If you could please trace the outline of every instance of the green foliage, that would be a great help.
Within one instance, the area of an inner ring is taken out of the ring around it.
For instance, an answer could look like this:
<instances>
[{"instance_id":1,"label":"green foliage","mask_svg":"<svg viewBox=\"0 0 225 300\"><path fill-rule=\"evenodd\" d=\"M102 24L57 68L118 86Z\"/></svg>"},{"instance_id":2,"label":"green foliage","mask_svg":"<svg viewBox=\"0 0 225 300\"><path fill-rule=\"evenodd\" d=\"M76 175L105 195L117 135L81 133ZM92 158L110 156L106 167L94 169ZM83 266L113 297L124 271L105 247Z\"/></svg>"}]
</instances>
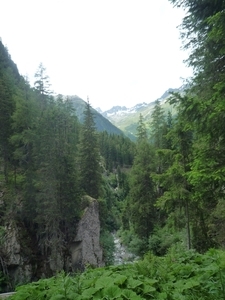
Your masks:
<instances>
[{"instance_id":1,"label":"green foliage","mask_svg":"<svg viewBox=\"0 0 225 300\"><path fill-rule=\"evenodd\" d=\"M84 112L84 123L81 130L80 142L79 153L79 171L80 185L83 190L83 192L96 199L100 196L101 192L101 182L102 178L101 177L100 160L98 139L94 121L94 117L89 102L86 104L86 108Z\"/></svg>"},{"instance_id":2,"label":"green foliage","mask_svg":"<svg viewBox=\"0 0 225 300\"><path fill-rule=\"evenodd\" d=\"M103 251L103 258L106 265L106 266L111 265L113 265L114 261L114 253L115 249L114 240L112 235L109 231L105 230L102 230L101 232L100 239L100 243L102 247Z\"/></svg>"},{"instance_id":3,"label":"green foliage","mask_svg":"<svg viewBox=\"0 0 225 300\"><path fill-rule=\"evenodd\" d=\"M106 171L107 170L111 172L119 166L122 167L128 167L132 165L134 156L135 149L135 145L134 143L130 141L130 139L125 137L121 135L110 134L105 131L99 134L99 138L100 152L104 159Z\"/></svg>"},{"instance_id":4,"label":"green foliage","mask_svg":"<svg viewBox=\"0 0 225 300\"><path fill-rule=\"evenodd\" d=\"M113 185L111 185L112 182L110 178L111 177L110 175L108 179L108 177L104 177L104 182L103 180L104 185L102 187L103 193L102 198L99 199L100 218L101 226L102 230L106 229L108 231L112 232L117 230L119 226L119 222L120 222L118 217L119 211L119 204L117 200L117 189L116 192ZM115 179L115 174L111 176L114 177ZM112 184L117 184L113 181L114 183Z\"/></svg>"},{"instance_id":5,"label":"green foliage","mask_svg":"<svg viewBox=\"0 0 225 300\"><path fill-rule=\"evenodd\" d=\"M16 75L10 67L12 62L9 57L8 53L0 41L0 108L1 106L0 113L0 154L3 159L4 178L7 184L8 178L11 159L12 153L12 148L10 147L9 140L10 136L12 133L12 115L15 110L15 102L13 96L14 90L17 77L19 75L16 67Z\"/></svg>"},{"instance_id":6,"label":"green foliage","mask_svg":"<svg viewBox=\"0 0 225 300\"><path fill-rule=\"evenodd\" d=\"M224 29L225 27L224 16L225 1L191 0L169 0L176 6L185 8L187 12L181 26L181 34L184 44L184 48L189 49L190 53L187 63L194 69L194 76L186 92L186 97L177 97L178 109L178 121L182 127L183 133L192 132L192 150L188 160L186 158L185 176L185 180L189 188L190 193L189 195L190 221L192 225L192 245L200 251L206 251L209 247L214 246L219 244L223 246L221 239L216 238L217 235L221 237L220 230L221 226L217 226L217 233L214 228L218 225L216 218L214 217L224 195L224 165L225 161L224 156L224 132L222 124L224 124L224 92L225 88L224 83L225 74L224 69L225 62L224 57L225 52L224 39ZM220 225L224 217L221 213ZM188 145L184 148L189 149Z\"/></svg>"},{"instance_id":7,"label":"green foliage","mask_svg":"<svg viewBox=\"0 0 225 300\"><path fill-rule=\"evenodd\" d=\"M141 238L147 239L153 228L156 214L154 205L156 200L156 195L152 178L151 174L154 157L154 153L151 147L147 141L147 135L143 135L143 131L140 131L139 140L137 146L137 150L134 161L130 174L130 190L126 200L127 202L127 206L128 214L130 214L130 220L134 229L135 233ZM142 122L140 119L140 123Z\"/></svg>"},{"instance_id":8,"label":"green foliage","mask_svg":"<svg viewBox=\"0 0 225 300\"><path fill-rule=\"evenodd\" d=\"M144 122L144 120L142 114L140 114L140 115L137 127L137 143L141 142L145 140L147 140L147 131L146 126Z\"/></svg>"},{"instance_id":9,"label":"green foliage","mask_svg":"<svg viewBox=\"0 0 225 300\"><path fill-rule=\"evenodd\" d=\"M146 251L147 247L147 243L146 239L143 239L139 238L137 234L135 233L133 228L132 227L128 230L129 229L122 230L122 229L118 231L118 236L120 237L120 241L125 245L127 250L131 253L137 256L143 255Z\"/></svg>"},{"instance_id":10,"label":"green foliage","mask_svg":"<svg viewBox=\"0 0 225 300\"><path fill-rule=\"evenodd\" d=\"M144 260L131 264L114 267L109 267L98 269L90 269L80 275L72 276L61 273L55 277L48 279L42 279L37 282L23 286L17 288L16 294L11 297L12 300L32 299L66 299L64 300L74 299L78 300L105 299L138 300L139 299L178 299L193 300L191 299L217 300L224 299L225 295L225 288L224 284L225 276L225 252L212 249L203 255L199 254L194 251L184 251L179 248L174 247L163 257L157 257L150 253L146 254Z\"/></svg>"},{"instance_id":11,"label":"green foliage","mask_svg":"<svg viewBox=\"0 0 225 300\"><path fill-rule=\"evenodd\" d=\"M40 63L38 67L38 69L36 73L35 74L35 79L34 86L37 91L39 96L42 101L46 98L46 96L50 95L52 93L50 90L50 84L48 75L46 74L46 70L42 63Z\"/></svg>"},{"instance_id":12,"label":"green foliage","mask_svg":"<svg viewBox=\"0 0 225 300\"><path fill-rule=\"evenodd\" d=\"M168 224L168 220L166 225L163 227L159 227L154 229L154 231L149 238L149 250L153 252L153 254L161 256L166 254L169 249L173 246L177 244L178 245L185 245L184 240L184 238L185 234L181 231L180 233L177 229L173 228L169 228Z\"/></svg>"},{"instance_id":13,"label":"green foliage","mask_svg":"<svg viewBox=\"0 0 225 300\"><path fill-rule=\"evenodd\" d=\"M61 268L66 268L66 259L69 255L69 244L76 234L77 223L86 204L81 195L85 193L97 198L101 195L100 204L101 232L107 232L118 229L120 221L120 203L127 192L126 176L119 167L126 167L132 164L135 145L122 135L118 135L103 133L99 136L95 129L94 111L87 102L82 126L78 121L70 98L66 98L61 95L53 97L51 93L49 80L44 67L41 63L35 75L35 87L31 88L30 84L20 76L16 67L3 45L0 42L0 102L1 106L0 119L0 126L5 129L0 133L1 211L1 226L13 222L18 225L18 231L22 231L27 238L21 239L21 251L29 262L35 265L32 275L39 278L44 271L44 276L51 276L54 272L52 266L55 260L57 266L57 252L65 261L65 265ZM103 243L106 261L112 263L113 240L103 235ZM114 180L102 180L102 173L114 169ZM114 132L122 133L114 128ZM99 145L99 138L101 143L101 151Z\"/></svg>"},{"instance_id":14,"label":"green foliage","mask_svg":"<svg viewBox=\"0 0 225 300\"><path fill-rule=\"evenodd\" d=\"M166 144L165 143L166 125L165 114L164 110L161 105L159 101L160 100L157 100L154 107L151 117L150 127L151 133L151 141L155 148L164 148L162 147Z\"/></svg>"},{"instance_id":15,"label":"green foliage","mask_svg":"<svg viewBox=\"0 0 225 300\"><path fill-rule=\"evenodd\" d=\"M225 136L224 132L225 116L224 94L225 90L225 17L225 1L207 0L169 0L176 6L186 7L187 14L181 27L185 46L191 53L187 62L194 70L194 76L184 95L175 93L167 103L175 107L177 114L174 119L169 112L166 118L164 109L158 100L152 111L151 122L151 146L148 141L145 119L141 113L139 121L136 117L138 139L136 145L122 135L110 134L106 132L96 134L93 110L87 102L81 129L69 99L64 99L60 94L55 100L49 91L50 84L43 65L39 65L34 89L22 78L4 46L0 42L0 127L5 129L0 131L0 172L3 189L1 212L1 225L14 221L23 228L26 236L32 238L25 246L30 248L29 255L33 257L39 271L45 266L46 276L52 275L46 271L56 249L66 257L69 244L75 234L76 224L86 203L80 199L82 192L99 199L102 231L102 242L106 264L112 264L113 242L110 232L117 229L123 224L122 240L132 252L143 255L149 248L154 254L164 255L173 244L174 248L163 258L158 258L150 253L143 262L127 267L86 272L84 276L74 278L62 274L52 280L51 284L58 293L51 294L48 281L42 281L33 288L40 287L41 298L60 299L93 299L209 299L224 299L224 267L216 256L224 257L224 253L211 251L203 255L193 252L183 252L183 248L178 249L184 256L178 256L175 246L181 245L194 248L203 253L213 246L224 247L225 214L224 195L225 161ZM81 277L86 281L89 275L88 283L81 283ZM74 288L70 287L70 281L74 283ZM126 172L131 166L131 172Z\"/></svg>"}]
</instances>

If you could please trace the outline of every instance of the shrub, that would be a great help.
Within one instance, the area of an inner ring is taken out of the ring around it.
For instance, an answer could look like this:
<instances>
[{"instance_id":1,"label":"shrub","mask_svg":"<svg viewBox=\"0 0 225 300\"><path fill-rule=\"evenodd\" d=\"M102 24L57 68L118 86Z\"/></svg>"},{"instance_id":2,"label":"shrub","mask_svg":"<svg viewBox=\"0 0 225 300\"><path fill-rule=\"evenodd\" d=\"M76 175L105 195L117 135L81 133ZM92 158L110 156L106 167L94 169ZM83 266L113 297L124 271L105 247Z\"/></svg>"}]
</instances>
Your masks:
<instances>
[{"instance_id":1,"label":"shrub","mask_svg":"<svg viewBox=\"0 0 225 300\"><path fill-rule=\"evenodd\" d=\"M225 299L225 252L212 249L203 255L193 250L189 251L183 251L179 248L174 247L163 257L158 257L151 253L146 254L143 260L131 264L95 269L90 269L80 275L72 276L61 273L57 276L49 279L42 279L35 283L30 284L17 288L17 292L10 298L13 300L33 300L37 299L54 300L95 300L106 299L129 300L153 299L166 300L178 299L181 300L218 300Z\"/></svg>"}]
</instances>

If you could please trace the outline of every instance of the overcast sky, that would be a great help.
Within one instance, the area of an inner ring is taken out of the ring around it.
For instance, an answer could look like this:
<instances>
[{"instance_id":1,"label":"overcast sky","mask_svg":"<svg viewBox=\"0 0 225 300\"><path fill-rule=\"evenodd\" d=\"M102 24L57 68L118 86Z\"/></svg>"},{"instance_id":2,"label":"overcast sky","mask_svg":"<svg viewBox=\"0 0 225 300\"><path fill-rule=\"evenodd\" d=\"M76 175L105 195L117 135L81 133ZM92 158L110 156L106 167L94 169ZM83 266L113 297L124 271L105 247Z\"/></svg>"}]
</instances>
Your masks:
<instances>
[{"instance_id":1,"label":"overcast sky","mask_svg":"<svg viewBox=\"0 0 225 300\"><path fill-rule=\"evenodd\" d=\"M17 65L21 74L30 77L30 82L41 61L45 67L54 92L69 95L77 95L85 100L89 97L90 103L94 108L99 107L104 110L116 105L124 105L130 107L138 103L154 101L159 97L169 88L179 88L182 84L181 78L185 78L191 75L191 71L186 68L183 61L188 55L180 49L182 45L177 27L180 23L184 14L182 10L173 7L168 0L20 0L0 0L1 13L0 22L0 34L3 44L7 46L12 58Z\"/></svg>"}]
</instances>

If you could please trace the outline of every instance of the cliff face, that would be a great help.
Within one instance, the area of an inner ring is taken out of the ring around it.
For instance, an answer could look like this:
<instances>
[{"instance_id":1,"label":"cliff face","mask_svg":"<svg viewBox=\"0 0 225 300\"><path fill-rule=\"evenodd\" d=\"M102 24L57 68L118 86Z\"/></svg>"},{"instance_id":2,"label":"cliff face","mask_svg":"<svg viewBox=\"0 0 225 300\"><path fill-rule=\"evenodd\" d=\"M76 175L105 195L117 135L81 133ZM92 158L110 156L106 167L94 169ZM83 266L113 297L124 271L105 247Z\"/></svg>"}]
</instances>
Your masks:
<instances>
[{"instance_id":1,"label":"cliff face","mask_svg":"<svg viewBox=\"0 0 225 300\"><path fill-rule=\"evenodd\" d=\"M72 266L72 270L83 270L87 264L92 266L99 267L104 265L103 260L103 255L102 250L99 243L100 237L100 229L99 212L99 208L98 203L95 199L89 198L89 206L85 210L83 215L78 225L77 234L71 246Z\"/></svg>"},{"instance_id":2,"label":"cliff face","mask_svg":"<svg viewBox=\"0 0 225 300\"><path fill-rule=\"evenodd\" d=\"M89 204L84 211L83 215L80 220L77 227L77 233L72 243L65 250L63 245L59 245L58 249L51 249L51 252L48 257L40 257L40 249L38 249L38 243L36 243L34 237L30 237L27 232L24 235L25 229L23 226L14 224L12 223L5 226L5 235L3 245L0 254L1 261L4 266L0 266L0 269L4 267L5 272L9 275L11 284L8 288L10 291L17 283L26 283L40 278L41 277L47 277L56 274L58 271L63 270L83 271L87 265L98 267L104 265L102 250L100 246L100 231L99 208L97 200L88 197Z\"/></svg>"},{"instance_id":3,"label":"cliff face","mask_svg":"<svg viewBox=\"0 0 225 300\"><path fill-rule=\"evenodd\" d=\"M26 252L23 251L24 247L21 242L19 230L22 229L11 223L5 226L5 231L6 233L4 239L1 255L3 254L2 265L4 262L4 267L2 266L3 271L4 275L9 276L10 280L10 284L8 288L12 289L14 285L21 283L26 283L32 281L33 271L34 267L31 262L32 258L27 256Z\"/></svg>"}]
</instances>

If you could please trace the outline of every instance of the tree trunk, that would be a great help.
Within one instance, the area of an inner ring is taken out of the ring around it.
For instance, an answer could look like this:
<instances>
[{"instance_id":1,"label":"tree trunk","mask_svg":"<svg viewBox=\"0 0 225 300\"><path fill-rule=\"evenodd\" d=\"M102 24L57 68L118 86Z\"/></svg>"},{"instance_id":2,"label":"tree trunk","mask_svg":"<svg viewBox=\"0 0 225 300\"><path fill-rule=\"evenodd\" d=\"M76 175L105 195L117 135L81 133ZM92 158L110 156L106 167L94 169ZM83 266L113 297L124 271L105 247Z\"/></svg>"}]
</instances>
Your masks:
<instances>
[{"instance_id":1,"label":"tree trunk","mask_svg":"<svg viewBox=\"0 0 225 300\"><path fill-rule=\"evenodd\" d=\"M187 249L190 250L191 248L191 240L190 227L190 223L189 208L188 200L185 200L185 209L186 223L187 239Z\"/></svg>"}]
</instances>

